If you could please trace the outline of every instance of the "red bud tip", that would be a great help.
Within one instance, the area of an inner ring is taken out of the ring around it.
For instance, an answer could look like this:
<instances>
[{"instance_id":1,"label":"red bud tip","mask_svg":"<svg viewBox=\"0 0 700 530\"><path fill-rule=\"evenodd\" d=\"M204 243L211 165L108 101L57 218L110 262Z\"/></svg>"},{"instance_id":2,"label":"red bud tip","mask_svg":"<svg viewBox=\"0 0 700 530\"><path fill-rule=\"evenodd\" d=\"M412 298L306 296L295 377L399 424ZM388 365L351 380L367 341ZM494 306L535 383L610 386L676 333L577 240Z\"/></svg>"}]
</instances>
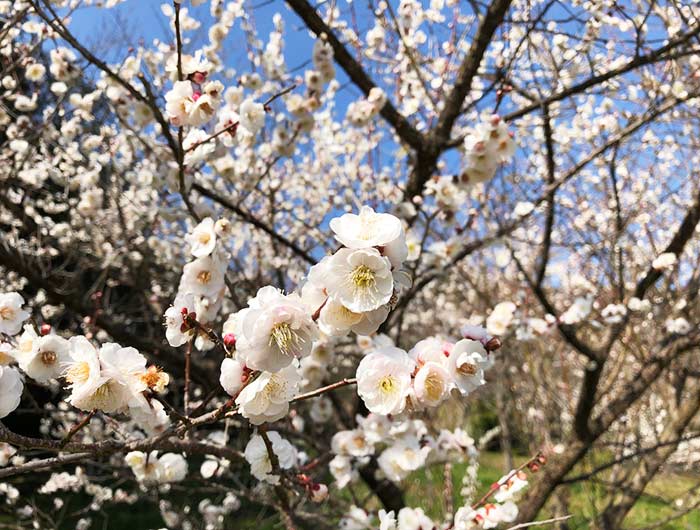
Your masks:
<instances>
[{"instance_id":1,"label":"red bud tip","mask_svg":"<svg viewBox=\"0 0 700 530\"><path fill-rule=\"evenodd\" d=\"M40 328L40 333L43 337L44 336L50 333L51 329L51 327L50 325L45 323L46 324L42 324Z\"/></svg>"},{"instance_id":2,"label":"red bud tip","mask_svg":"<svg viewBox=\"0 0 700 530\"><path fill-rule=\"evenodd\" d=\"M234 334L233 333L229 333L224 335L223 340L224 344L228 347L235 347L236 343L236 338Z\"/></svg>"}]
</instances>

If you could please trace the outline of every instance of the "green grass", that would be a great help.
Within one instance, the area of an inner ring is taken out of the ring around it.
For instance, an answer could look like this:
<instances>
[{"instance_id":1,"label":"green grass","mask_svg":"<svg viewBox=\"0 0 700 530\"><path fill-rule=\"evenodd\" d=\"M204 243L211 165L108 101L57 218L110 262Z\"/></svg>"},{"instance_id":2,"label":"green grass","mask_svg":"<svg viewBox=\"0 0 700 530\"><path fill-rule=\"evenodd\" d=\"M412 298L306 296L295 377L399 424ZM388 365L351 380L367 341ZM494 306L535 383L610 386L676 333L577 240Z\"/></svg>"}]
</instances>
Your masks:
<instances>
[{"instance_id":1,"label":"green grass","mask_svg":"<svg viewBox=\"0 0 700 530\"><path fill-rule=\"evenodd\" d=\"M678 498L697 483L697 477L674 473L666 473L657 476L649 485L624 522L623 528L641 528L671 516L675 510L666 503ZM440 520L444 513L443 471L442 466L435 466L417 472L407 480L407 505L422 507L429 516ZM606 492L603 486L594 482L588 481L573 485L569 489L569 513L574 516L568 523L570 530L583 530L590 527L590 519L605 506ZM504 460L502 454L494 452L483 452L480 456L477 496L483 495L504 473ZM656 528L660 530L700 530L700 508ZM455 509L463 504L459 494L465 464L458 464L453 467L454 499ZM548 504L538 518L544 519L551 514L551 508ZM515 458L516 464L526 460L525 456ZM538 479L535 474L531 480Z\"/></svg>"}]
</instances>

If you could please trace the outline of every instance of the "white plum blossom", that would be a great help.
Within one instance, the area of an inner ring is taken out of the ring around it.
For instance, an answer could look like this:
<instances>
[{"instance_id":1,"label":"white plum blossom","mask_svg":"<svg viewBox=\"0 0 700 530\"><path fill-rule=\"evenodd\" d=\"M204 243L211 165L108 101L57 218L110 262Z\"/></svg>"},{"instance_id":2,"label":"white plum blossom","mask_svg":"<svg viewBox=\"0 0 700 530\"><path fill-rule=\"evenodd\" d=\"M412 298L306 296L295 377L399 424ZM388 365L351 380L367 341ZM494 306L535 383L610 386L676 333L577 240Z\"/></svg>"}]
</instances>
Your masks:
<instances>
[{"instance_id":1,"label":"white plum blossom","mask_svg":"<svg viewBox=\"0 0 700 530\"><path fill-rule=\"evenodd\" d=\"M414 392L416 400L421 404L432 407L436 406L448 397L453 384L451 376L446 367L442 363L434 362L426 362L418 371L415 376L413 384Z\"/></svg>"},{"instance_id":2,"label":"white plum blossom","mask_svg":"<svg viewBox=\"0 0 700 530\"><path fill-rule=\"evenodd\" d=\"M132 470L137 480L141 483L148 485L163 484L182 481L186 477L188 469L187 462L182 455L174 453L166 453L159 457L157 451L153 451L148 454L140 451L132 451L125 456L125 461Z\"/></svg>"},{"instance_id":3,"label":"white plum blossom","mask_svg":"<svg viewBox=\"0 0 700 530\"><path fill-rule=\"evenodd\" d=\"M497 484L501 485L494 495L494 500L500 503L518 499L517 498L528 485L527 475L522 471L517 472L513 469L512 471L500 479Z\"/></svg>"},{"instance_id":4,"label":"white plum blossom","mask_svg":"<svg viewBox=\"0 0 700 530\"><path fill-rule=\"evenodd\" d=\"M507 128L507 124L496 115L492 115L484 118L464 140L464 147L466 154L466 167L460 180L465 184L473 184L486 181L493 177L500 163L510 160L515 152L515 143Z\"/></svg>"},{"instance_id":5,"label":"white plum blossom","mask_svg":"<svg viewBox=\"0 0 700 530\"><path fill-rule=\"evenodd\" d=\"M184 266L179 291L210 298L214 298L218 296L220 292L224 287L224 268L219 260L211 256L205 256L196 259Z\"/></svg>"},{"instance_id":6,"label":"white plum blossom","mask_svg":"<svg viewBox=\"0 0 700 530\"><path fill-rule=\"evenodd\" d=\"M7 443L0 443L0 467L4 467L8 465L13 456L17 453L17 449L11 445Z\"/></svg>"},{"instance_id":7,"label":"white plum blossom","mask_svg":"<svg viewBox=\"0 0 700 530\"><path fill-rule=\"evenodd\" d=\"M560 321L565 324L574 324L582 321L589 315L592 309L593 302L592 298L577 297L574 302L560 317Z\"/></svg>"},{"instance_id":8,"label":"white plum blossom","mask_svg":"<svg viewBox=\"0 0 700 530\"><path fill-rule=\"evenodd\" d=\"M692 327L688 321L688 320L683 317L677 318L671 318L666 321L665 324L666 329L671 333L682 335L688 334L691 331Z\"/></svg>"},{"instance_id":9,"label":"white plum blossom","mask_svg":"<svg viewBox=\"0 0 700 530\"><path fill-rule=\"evenodd\" d=\"M214 221L211 217L207 217L200 222L186 238L187 241L190 245L192 255L198 258L204 257L210 255L216 247L216 238L215 225Z\"/></svg>"},{"instance_id":10,"label":"white plum blossom","mask_svg":"<svg viewBox=\"0 0 700 530\"><path fill-rule=\"evenodd\" d=\"M273 468L269 453L265 441L261 435L255 434L250 439L245 449L244 454L245 458L251 466L251 474L258 480L267 482L271 484L278 484L280 479L278 475L273 474ZM281 437L277 431L268 431L266 434L270 443L272 451L277 458L278 464L280 469L285 470L290 469L296 465L297 461L297 452L293 445L287 440Z\"/></svg>"},{"instance_id":11,"label":"white plum blossom","mask_svg":"<svg viewBox=\"0 0 700 530\"><path fill-rule=\"evenodd\" d=\"M517 306L511 302L503 302L496 305L486 321L486 327L489 333L496 335L502 335L506 332L512 321Z\"/></svg>"},{"instance_id":12,"label":"white plum blossom","mask_svg":"<svg viewBox=\"0 0 700 530\"><path fill-rule=\"evenodd\" d=\"M358 393L370 411L379 414L399 414L404 410L411 386L411 376L414 369L414 363L404 350L392 347L384 347L373 352L363 358L358 367L356 375Z\"/></svg>"},{"instance_id":13,"label":"white plum blossom","mask_svg":"<svg viewBox=\"0 0 700 530\"><path fill-rule=\"evenodd\" d=\"M431 529L435 527L435 523L429 518L421 508L405 507L399 510L397 519L398 525L398 530L412 530Z\"/></svg>"},{"instance_id":14,"label":"white plum blossom","mask_svg":"<svg viewBox=\"0 0 700 530\"><path fill-rule=\"evenodd\" d=\"M367 530L371 528L371 519L368 513L360 507L353 505L345 515L341 519L338 525L341 530Z\"/></svg>"},{"instance_id":15,"label":"white plum blossom","mask_svg":"<svg viewBox=\"0 0 700 530\"><path fill-rule=\"evenodd\" d=\"M190 106L192 104L193 90L191 82L187 81L176 81L172 89L165 95L166 107L166 112L172 124L178 126L184 125L187 122Z\"/></svg>"},{"instance_id":16,"label":"white plum blossom","mask_svg":"<svg viewBox=\"0 0 700 530\"><path fill-rule=\"evenodd\" d=\"M274 422L288 414L290 400L297 394L300 378L296 360L292 364L275 373L263 372L254 380L245 386L236 399L236 403L239 407L239 412L253 424L259 425L265 422Z\"/></svg>"},{"instance_id":17,"label":"white plum blossom","mask_svg":"<svg viewBox=\"0 0 700 530\"><path fill-rule=\"evenodd\" d=\"M395 514L393 510L388 512L382 509L378 513L379 522L380 522L379 530L397 530Z\"/></svg>"},{"instance_id":18,"label":"white plum blossom","mask_svg":"<svg viewBox=\"0 0 700 530\"><path fill-rule=\"evenodd\" d=\"M448 368L452 376L456 387L462 395L466 395L485 383L484 376L484 370L488 368L490 364L487 353L481 342L469 339L464 339L457 342L450 353L449 359Z\"/></svg>"},{"instance_id":19,"label":"white plum blossom","mask_svg":"<svg viewBox=\"0 0 700 530\"><path fill-rule=\"evenodd\" d=\"M296 293L285 295L274 287L268 286L260 289L254 298L249 301L249 307L243 309L233 316L232 325L236 339L236 347L239 357L249 368L274 372L289 366L296 359L300 359L310 354L315 340L318 336L318 327L312 319L309 309Z\"/></svg>"},{"instance_id":20,"label":"white plum blossom","mask_svg":"<svg viewBox=\"0 0 700 530\"><path fill-rule=\"evenodd\" d=\"M30 377L39 382L43 383L61 376L67 363L70 359L70 346L67 340L55 334L50 334L29 340L20 341L20 349L15 350L15 356L21 369ZM29 344L29 349L25 349L21 346L27 347ZM25 331L23 337L29 332Z\"/></svg>"},{"instance_id":21,"label":"white plum blossom","mask_svg":"<svg viewBox=\"0 0 700 530\"><path fill-rule=\"evenodd\" d=\"M29 81L37 83L43 81L44 77L45 77L46 69L44 65L40 63L32 63L26 67L25 72L25 76Z\"/></svg>"},{"instance_id":22,"label":"white plum blossom","mask_svg":"<svg viewBox=\"0 0 700 530\"><path fill-rule=\"evenodd\" d=\"M10 292L6 293L0 293L0 334L4 334L12 336L16 334L21 330L23 322L30 316L29 312L23 310L24 300L20 294L16 292Z\"/></svg>"},{"instance_id":23,"label":"white plum blossom","mask_svg":"<svg viewBox=\"0 0 700 530\"><path fill-rule=\"evenodd\" d=\"M242 102L239 109L240 121L240 125L251 133L255 134L264 126L265 118L265 111L264 106L260 103L258 103L252 99L248 98Z\"/></svg>"},{"instance_id":24,"label":"white plum blossom","mask_svg":"<svg viewBox=\"0 0 700 530\"><path fill-rule=\"evenodd\" d=\"M398 441L382 452L378 459L379 467L387 478L395 482L399 482L406 478L412 472L424 466L427 457L431 449L428 447L421 447L417 439L413 438L406 438Z\"/></svg>"},{"instance_id":25,"label":"white plum blossom","mask_svg":"<svg viewBox=\"0 0 700 530\"><path fill-rule=\"evenodd\" d=\"M675 253L670 252L666 252L661 254L653 260L652 265L653 268L660 271L672 268L677 262L677 257Z\"/></svg>"},{"instance_id":26,"label":"white plum blossom","mask_svg":"<svg viewBox=\"0 0 700 530\"><path fill-rule=\"evenodd\" d=\"M164 314L165 332L166 338L169 344L174 347L180 346L191 340L194 335L194 329L186 325L184 317L183 310L187 313L195 311L194 297L191 295L178 295L175 299L172 306L167 309Z\"/></svg>"},{"instance_id":27,"label":"white plum blossom","mask_svg":"<svg viewBox=\"0 0 700 530\"><path fill-rule=\"evenodd\" d=\"M336 455L329 463L329 470L335 481L335 484L340 490L358 478L358 473L352 466L352 462L350 457L341 455Z\"/></svg>"},{"instance_id":28,"label":"white plum blossom","mask_svg":"<svg viewBox=\"0 0 700 530\"><path fill-rule=\"evenodd\" d=\"M337 432L333 437L331 441L331 450L337 455L347 455L358 458L368 456L374 453L375 448L366 438L363 429L356 429L352 430L346 430Z\"/></svg>"},{"instance_id":29,"label":"white plum blossom","mask_svg":"<svg viewBox=\"0 0 700 530\"><path fill-rule=\"evenodd\" d=\"M323 280L329 297L355 313L362 313L376 310L390 301L394 290L394 283L390 261L376 250L371 248L355 250L344 248L335 253L328 262L323 272Z\"/></svg>"},{"instance_id":30,"label":"white plum blossom","mask_svg":"<svg viewBox=\"0 0 700 530\"><path fill-rule=\"evenodd\" d=\"M146 372L146 358L132 347L123 348L117 344L109 343L102 345L99 351L84 337L71 337L70 342L70 359L66 364L65 377L71 390L69 402L78 408L88 411L95 409L110 413L122 410L130 405L138 407L143 404L144 397L140 394L148 387L143 377Z\"/></svg>"},{"instance_id":31,"label":"white plum blossom","mask_svg":"<svg viewBox=\"0 0 700 530\"><path fill-rule=\"evenodd\" d=\"M347 213L330 221L330 227L338 241L346 247L352 249L365 249L375 247L383 247L404 239L405 247L405 238L401 221L393 215L386 213L378 213L368 206L363 206L358 214Z\"/></svg>"},{"instance_id":32,"label":"white plum blossom","mask_svg":"<svg viewBox=\"0 0 700 530\"><path fill-rule=\"evenodd\" d=\"M23 382L20 374L16 369L6 366L0 366L0 418L6 417L18 407L20 403L23 390Z\"/></svg>"},{"instance_id":33,"label":"white plum blossom","mask_svg":"<svg viewBox=\"0 0 700 530\"><path fill-rule=\"evenodd\" d=\"M244 367L238 360L226 357L222 362L220 372L220 384L229 395L235 397L243 386L245 381L244 376Z\"/></svg>"}]
</instances>

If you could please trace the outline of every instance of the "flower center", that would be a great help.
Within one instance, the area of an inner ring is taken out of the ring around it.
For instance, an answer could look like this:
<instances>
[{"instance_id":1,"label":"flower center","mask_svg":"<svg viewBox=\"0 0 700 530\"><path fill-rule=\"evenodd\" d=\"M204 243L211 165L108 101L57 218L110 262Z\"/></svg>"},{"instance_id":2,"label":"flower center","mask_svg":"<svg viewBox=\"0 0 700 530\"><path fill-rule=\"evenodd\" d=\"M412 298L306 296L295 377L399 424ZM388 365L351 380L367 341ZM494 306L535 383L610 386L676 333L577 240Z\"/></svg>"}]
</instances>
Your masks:
<instances>
[{"instance_id":1,"label":"flower center","mask_svg":"<svg viewBox=\"0 0 700 530\"><path fill-rule=\"evenodd\" d=\"M71 384L82 384L86 382L89 378L90 370L90 364L84 361L76 363L67 370L66 376L66 380Z\"/></svg>"},{"instance_id":2,"label":"flower center","mask_svg":"<svg viewBox=\"0 0 700 530\"><path fill-rule=\"evenodd\" d=\"M426 394L431 401L437 401L442 397L443 393L443 386L442 382L440 378L437 374L433 373L426 378L425 383Z\"/></svg>"},{"instance_id":3,"label":"flower center","mask_svg":"<svg viewBox=\"0 0 700 530\"><path fill-rule=\"evenodd\" d=\"M285 355L294 354L294 350L296 350L300 342L304 342L302 338L292 329L289 323L285 322L281 322L274 325L271 330L268 345L271 346L275 344L279 351L285 354Z\"/></svg>"},{"instance_id":4,"label":"flower center","mask_svg":"<svg viewBox=\"0 0 700 530\"><path fill-rule=\"evenodd\" d=\"M359 265L352 273L351 279L354 285L359 289L365 290L370 288L374 286L376 282L375 275L373 271L366 265Z\"/></svg>"},{"instance_id":5,"label":"flower center","mask_svg":"<svg viewBox=\"0 0 700 530\"><path fill-rule=\"evenodd\" d=\"M92 408L103 409L112 407L117 396L118 387L118 383L112 380L109 380L97 388L92 395L90 400Z\"/></svg>"},{"instance_id":6,"label":"flower center","mask_svg":"<svg viewBox=\"0 0 700 530\"><path fill-rule=\"evenodd\" d=\"M41 360L43 364L48 365L52 365L56 363L57 357L56 353L52 351L42 351L41 356Z\"/></svg>"},{"instance_id":7,"label":"flower center","mask_svg":"<svg viewBox=\"0 0 700 530\"><path fill-rule=\"evenodd\" d=\"M211 280L212 274L209 270L205 270L200 272L197 274L197 279L200 283L205 284L209 283Z\"/></svg>"},{"instance_id":8,"label":"flower center","mask_svg":"<svg viewBox=\"0 0 700 530\"><path fill-rule=\"evenodd\" d=\"M458 366L457 370L461 375L466 376L472 376L476 374L477 370L476 365L467 362L463 362Z\"/></svg>"},{"instance_id":9,"label":"flower center","mask_svg":"<svg viewBox=\"0 0 700 530\"><path fill-rule=\"evenodd\" d=\"M396 383L395 379L391 376L385 376L380 380L379 384L380 390L385 394L390 394L394 392L396 388Z\"/></svg>"},{"instance_id":10,"label":"flower center","mask_svg":"<svg viewBox=\"0 0 700 530\"><path fill-rule=\"evenodd\" d=\"M149 388L157 392L161 392L169 382L169 376L161 371L160 369L155 366L150 366L140 377L144 384Z\"/></svg>"},{"instance_id":11,"label":"flower center","mask_svg":"<svg viewBox=\"0 0 700 530\"><path fill-rule=\"evenodd\" d=\"M211 239L210 235L206 232L201 232L198 238L199 243L203 244L201 245L206 245L210 240Z\"/></svg>"},{"instance_id":12,"label":"flower center","mask_svg":"<svg viewBox=\"0 0 700 530\"><path fill-rule=\"evenodd\" d=\"M0 308L0 319L3 320L10 320L14 319L15 315L15 311L10 307L5 306L5 307Z\"/></svg>"}]
</instances>

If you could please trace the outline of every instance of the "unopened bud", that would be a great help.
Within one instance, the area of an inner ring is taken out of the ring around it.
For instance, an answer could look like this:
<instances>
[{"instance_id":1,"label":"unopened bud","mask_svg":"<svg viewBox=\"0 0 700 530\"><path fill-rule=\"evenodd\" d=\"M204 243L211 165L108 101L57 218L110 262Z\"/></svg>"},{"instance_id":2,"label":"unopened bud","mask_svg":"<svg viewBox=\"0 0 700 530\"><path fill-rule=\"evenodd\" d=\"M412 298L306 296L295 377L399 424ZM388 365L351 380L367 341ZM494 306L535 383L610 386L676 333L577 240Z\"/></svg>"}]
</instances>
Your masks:
<instances>
[{"instance_id":1,"label":"unopened bud","mask_svg":"<svg viewBox=\"0 0 700 530\"><path fill-rule=\"evenodd\" d=\"M228 333L223 336L223 341L226 347L231 348L235 348L236 344L236 338L234 334L232 333Z\"/></svg>"},{"instance_id":2,"label":"unopened bud","mask_svg":"<svg viewBox=\"0 0 700 530\"><path fill-rule=\"evenodd\" d=\"M328 487L324 484L316 483L311 486L310 491L311 500L318 503L323 502L328 496Z\"/></svg>"},{"instance_id":3,"label":"unopened bud","mask_svg":"<svg viewBox=\"0 0 700 530\"><path fill-rule=\"evenodd\" d=\"M501 340L497 337L492 337L492 338L488 340L484 346L487 351L493 351L497 350L501 348L502 344Z\"/></svg>"},{"instance_id":4,"label":"unopened bud","mask_svg":"<svg viewBox=\"0 0 700 530\"><path fill-rule=\"evenodd\" d=\"M207 74L206 72L202 72L198 71L191 74L191 79L194 83L201 84L206 80Z\"/></svg>"},{"instance_id":5,"label":"unopened bud","mask_svg":"<svg viewBox=\"0 0 700 530\"><path fill-rule=\"evenodd\" d=\"M40 333L43 337L44 336L50 333L51 329L51 327L49 324L45 323L41 325L40 329Z\"/></svg>"}]
</instances>

